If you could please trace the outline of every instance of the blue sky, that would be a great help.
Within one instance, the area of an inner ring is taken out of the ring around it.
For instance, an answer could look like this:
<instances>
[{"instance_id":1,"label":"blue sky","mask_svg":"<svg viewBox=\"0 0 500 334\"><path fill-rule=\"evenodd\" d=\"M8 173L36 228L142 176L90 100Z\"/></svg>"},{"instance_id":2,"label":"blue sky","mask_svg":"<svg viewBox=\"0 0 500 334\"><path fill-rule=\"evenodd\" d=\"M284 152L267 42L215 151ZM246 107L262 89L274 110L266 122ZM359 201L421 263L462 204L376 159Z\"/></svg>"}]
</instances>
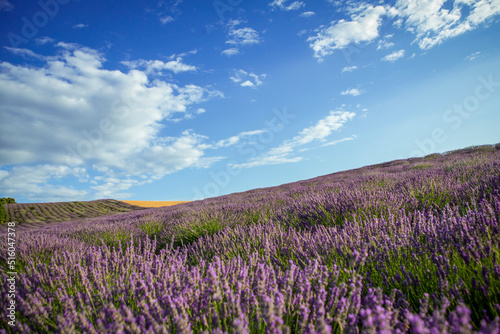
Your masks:
<instances>
[{"instance_id":1,"label":"blue sky","mask_svg":"<svg viewBox=\"0 0 500 334\"><path fill-rule=\"evenodd\" d=\"M39 202L85 200L104 198L147 200L193 200L286 183L391 160L443 152L467 146L500 143L500 0L400 0L391 2L279 0L142 1L44 0L38 1L0 0L0 195L14 197L19 202Z\"/></svg>"}]
</instances>

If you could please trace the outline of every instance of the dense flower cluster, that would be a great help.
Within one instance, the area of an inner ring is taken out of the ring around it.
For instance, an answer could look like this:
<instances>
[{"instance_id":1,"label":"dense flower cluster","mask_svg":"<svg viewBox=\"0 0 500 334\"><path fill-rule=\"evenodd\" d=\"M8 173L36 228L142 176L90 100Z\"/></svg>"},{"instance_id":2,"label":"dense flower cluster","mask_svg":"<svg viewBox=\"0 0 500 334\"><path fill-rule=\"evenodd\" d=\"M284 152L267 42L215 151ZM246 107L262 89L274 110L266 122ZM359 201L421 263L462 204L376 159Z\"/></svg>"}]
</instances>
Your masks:
<instances>
[{"instance_id":1,"label":"dense flower cluster","mask_svg":"<svg viewBox=\"0 0 500 334\"><path fill-rule=\"evenodd\" d=\"M500 333L500 150L491 147L457 152L449 155L397 161L273 188L263 189L165 208L143 210L89 220L68 222L24 232L19 237L19 280L18 284L19 322L16 330L3 325L6 331L20 332L95 333L461 333ZM5 294L6 284L2 284L1 293Z\"/></svg>"}]
</instances>

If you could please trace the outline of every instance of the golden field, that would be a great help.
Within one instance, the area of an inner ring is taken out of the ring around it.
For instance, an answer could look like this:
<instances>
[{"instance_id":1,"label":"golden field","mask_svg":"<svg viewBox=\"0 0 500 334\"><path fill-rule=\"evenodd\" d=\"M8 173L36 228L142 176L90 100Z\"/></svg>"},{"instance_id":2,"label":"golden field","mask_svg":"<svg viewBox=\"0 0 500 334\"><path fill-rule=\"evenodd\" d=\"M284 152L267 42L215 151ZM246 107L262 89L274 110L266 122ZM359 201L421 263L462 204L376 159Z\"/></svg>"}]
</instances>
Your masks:
<instances>
[{"instance_id":1,"label":"golden field","mask_svg":"<svg viewBox=\"0 0 500 334\"><path fill-rule=\"evenodd\" d=\"M124 202L128 204L143 207L157 207L170 206L190 202L188 201L143 201L129 200L125 200L121 202Z\"/></svg>"}]
</instances>

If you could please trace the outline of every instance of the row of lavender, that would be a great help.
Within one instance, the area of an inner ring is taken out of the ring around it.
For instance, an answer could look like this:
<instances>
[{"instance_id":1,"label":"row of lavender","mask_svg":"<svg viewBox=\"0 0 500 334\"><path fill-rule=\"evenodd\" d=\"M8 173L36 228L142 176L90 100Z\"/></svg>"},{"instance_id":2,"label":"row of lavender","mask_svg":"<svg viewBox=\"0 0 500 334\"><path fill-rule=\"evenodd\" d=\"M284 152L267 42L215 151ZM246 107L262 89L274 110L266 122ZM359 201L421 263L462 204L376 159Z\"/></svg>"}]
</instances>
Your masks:
<instances>
[{"instance_id":1,"label":"row of lavender","mask_svg":"<svg viewBox=\"0 0 500 334\"><path fill-rule=\"evenodd\" d=\"M19 250L23 266L19 289L21 332L179 332L303 333L358 332L448 332L465 333L473 330L488 333L500 330L500 268L497 262L499 251L500 189L500 151L477 151L397 163L327 176L319 179L168 208L147 210L86 222L73 223L24 234Z\"/></svg>"},{"instance_id":2,"label":"row of lavender","mask_svg":"<svg viewBox=\"0 0 500 334\"><path fill-rule=\"evenodd\" d=\"M47 223L94 217L98 217L104 215L109 215L143 209L143 208L118 201L109 199L107 200L99 200L93 201L41 203L19 203L5 204L4 206L7 212L8 221L16 221L18 224Z\"/></svg>"}]
</instances>

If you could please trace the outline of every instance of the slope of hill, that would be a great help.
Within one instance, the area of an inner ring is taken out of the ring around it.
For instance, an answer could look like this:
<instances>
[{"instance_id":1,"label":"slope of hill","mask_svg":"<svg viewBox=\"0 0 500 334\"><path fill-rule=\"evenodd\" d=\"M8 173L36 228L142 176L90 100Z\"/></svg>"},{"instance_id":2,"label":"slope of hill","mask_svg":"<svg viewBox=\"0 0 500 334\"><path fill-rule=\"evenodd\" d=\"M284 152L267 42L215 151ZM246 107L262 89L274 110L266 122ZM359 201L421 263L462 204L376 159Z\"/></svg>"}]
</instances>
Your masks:
<instances>
[{"instance_id":1,"label":"slope of hill","mask_svg":"<svg viewBox=\"0 0 500 334\"><path fill-rule=\"evenodd\" d=\"M171 206L179 204L187 203L190 201L150 201L130 200L122 200L122 202L129 204L147 208L160 207Z\"/></svg>"},{"instance_id":2,"label":"slope of hill","mask_svg":"<svg viewBox=\"0 0 500 334\"><path fill-rule=\"evenodd\" d=\"M442 155L436 154L421 158L394 161L289 184L161 208L149 209L93 219L52 224L45 230L24 231L19 238L15 270L19 272L17 320L23 332L72 332L280 333L403 333L407 332L424 333L492 333L500 330L500 145L469 148ZM1 284L0 294L7 295L8 284Z\"/></svg>"},{"instance_id":3,"label":"slope of hill","mask_svg":"<svg viewBox=\"0 0 500 334\"><path fill-rule=\"evenodd\" d=\"M32 225L36 225L40 223L50 223L87 218L93 218L105 215L109 215L145 209L141 207L110 199L103 200L70 202L38 203L20 203L4 204L7 214L7 221L14 221L25 226Z\"/></svg>"}]
</instances>

